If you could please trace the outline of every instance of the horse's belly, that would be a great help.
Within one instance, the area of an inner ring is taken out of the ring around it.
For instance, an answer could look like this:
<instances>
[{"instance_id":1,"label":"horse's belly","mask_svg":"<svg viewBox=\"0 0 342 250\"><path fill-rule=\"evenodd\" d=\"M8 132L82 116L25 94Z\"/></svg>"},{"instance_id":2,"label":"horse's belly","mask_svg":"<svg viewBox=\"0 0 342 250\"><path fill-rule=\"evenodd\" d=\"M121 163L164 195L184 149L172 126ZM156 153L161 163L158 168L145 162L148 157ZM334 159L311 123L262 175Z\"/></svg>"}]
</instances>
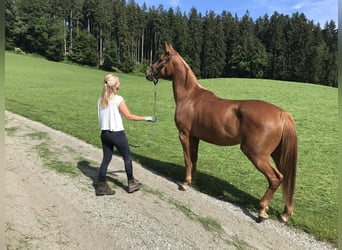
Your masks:
<instances>
[{"instance_id":1,"label":"horse's belly","mask_svg":"<svg viewBox=\"0 0 342 250\"><path fill-rule=\"evenodd\" d=\"M217 145L222 146L231 146L235 145L240 144L241 141L239 137L235 136L223 135L218 135L213 133L207 132L205 133L201 133L194 136L206 142Z\"/></svg>"}]
</instances>

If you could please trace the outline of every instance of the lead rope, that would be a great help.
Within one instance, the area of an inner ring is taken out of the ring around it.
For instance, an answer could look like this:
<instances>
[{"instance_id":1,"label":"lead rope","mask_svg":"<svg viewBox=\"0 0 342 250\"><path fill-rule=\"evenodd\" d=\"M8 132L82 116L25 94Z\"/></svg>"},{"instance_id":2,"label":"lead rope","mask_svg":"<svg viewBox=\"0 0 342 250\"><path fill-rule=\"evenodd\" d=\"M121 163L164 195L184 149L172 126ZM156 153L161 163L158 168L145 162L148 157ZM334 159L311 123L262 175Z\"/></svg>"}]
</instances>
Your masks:
<instances>
[{"instance_id":1,"label":"lead rope","mask_svg":"<svg viewBox=\"0 0 342 250\"><path fill-rule=\"evenodd\" d=\"M154 133L154 127L156 122L152 122L150 130L147 136L147 139L142 143L137 145L129 143L130 146L133 147L142 147L150 143L152 137ZM156 98L157 94L156 89L156 83L154 83L154 99L153 112L153 116L156 117Z\"/></svg>"}]
</instances>

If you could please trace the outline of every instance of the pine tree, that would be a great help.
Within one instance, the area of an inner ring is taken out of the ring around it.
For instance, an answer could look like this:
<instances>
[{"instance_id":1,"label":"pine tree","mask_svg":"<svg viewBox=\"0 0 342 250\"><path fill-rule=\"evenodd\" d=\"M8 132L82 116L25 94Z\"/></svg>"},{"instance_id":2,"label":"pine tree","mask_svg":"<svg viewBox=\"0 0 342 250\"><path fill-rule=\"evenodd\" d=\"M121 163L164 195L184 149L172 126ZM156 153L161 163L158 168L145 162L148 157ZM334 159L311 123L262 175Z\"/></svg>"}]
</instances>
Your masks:
<instances>
[{"instance_id":1,"label":"pine tree","mask_svg":"<svg viewBox=\"0 0 342 250\"><path fill-rule=\"evenodd\" d=\"M48 44L49 34L49 25L51 17L49 14L51 7L49 1L40 0L36 0L28 1L22 0L18 2L18 15L19 21L22 26L20 28L20 33L18 39L18 45L26 51L31 52L35 52L45 56L46 44Z\"/></svg>"},{"instance_id":2,"label":"pine tree","mask_svg":"<svg viewBox=\"0 0 342 250\"><path fill-rule=\"evenodd\" d=\"M131 66L133 62L130 52L131 48L132 41L131 36L129 32L128 21L127 10L125 0L116 0L114 3L114 12L112 17L113 23L113 38L117 43L119 63L119 66L122 71L127 71Z\"/></svg>"},{"instance_id":3,"label":"pine tree","mask_svg":"<svg viewBox=\"0 0 342 250\"><path fill-rule=\"evenodd\" d=\"M141 32L144 28L144 22L143 13L140 7L136 4L134 0L130 0L127 6L127 8L128 24L130 28L129 31L131 38L131 45L130 52L132 60L136 63L143 63L140 61L141 55L141 36L142 32Z\"/></svg>"},{"instance_id":4,"label":"pine tree","mask_svg":"<svg viewBox=\"0 0 342 250\"><path fill-rule=\"evenodd\" d=\"M63 48L64 38L63 33L60 31L63 30L63 25L56 19L52 19L52 18L48 20L50 20L48 36L48 43L46 44L45 53L46 58L50 60L57 61L62 61L64 58L64 52Z\"/></svg>"},{"instance_id":5,"label":"pine tree","mask_svg":"<svg viewBox=\"0 0 342 250\"><path fill-rule=\"evenodd\" d=\"M90 33L92 33L94 28L95 11L97 6L96 5L96 0L84 0L82 11L83 15L83 23L84 29L85 29Z\"/></svg>"},{"instance_id":6,"label":"pine tree","mask_svg":"<svg viewBox=\"0 0 342 250\"><path fill-rule=\"evenodd\" d=\"M193 7L190 12L189 18L187 26L188 30L189 38L186 51L189 58L189 62L188 62L196 76L200 76L201 56L201 51L203 40L202 34L203 32L201 22L201 15L197 13L197 9Z\"/></svg>"},{"instance_id":7,"label":"pine tree","mask_svg":"<svg viewBox=\"0 0 342 250\"><path fill-rule=\"evenodd\" d=\"M102 65L104 60L103 55L104 45L106 41L110 41L110 34L112 22L113 8L112 10L113 5L111 0L97 0L97 4L96 2L97 7L94 14L94 26L93 35L97 38L98 44L98 51L99 65Z\"/></svg>"},{"instance_id":8,"label":"pine tree","mask_svg":"<svg viewBox=\"0 0 342 250\"><path fill-rule=\"evenodd\" d=\"M225 60L225 64L222 76L227 77L232 77L233 73L231 69L231 61L233 53L235 49L239 43L240 34L238 33L240 32L239 23L237 16L233 17L231 13L224 11L223 11L221 16L222 16L223 29L225 42L226 50Z\"/></svg>"},{"instance_id":9,"label":"pine tree","mask_svg":"<svg viewBox=\"0 0 342 250\"><path fill-rule=\"evenodd\" d=\"M166 27L162 25L162 18L160 18L163 13L164 13L162 5L161 6L160 4L159 9L155 9L155 7L151 7L146 15L146 31L145 29L146 34L145 39L146 43L145 50L145 59L146 57L148 63L151 64L153 60L157 58L158 54L161 52L162 44L161 37L163 28L165 28Z\"/></svg>"},{"instance_id":10,"label":"pine tree","mask_svg":"<svg viewBox=\"0 0 342 250\"><path fill-rule=\"evenodd\" d=\"M19 34L18 35L18 31L20 28L20 24L18 18L18 13L17 7L14 1L15 0L5 0L5 49L7 50L11 50L15 47L17 42L16 40Z\"/></svg>"},{"instance_id":11,"label":"pine tree","mask_svg":"<svg viewBox=\"0 0 342 250\"><path fill-rule=\"evenodd\" d=\"M68 56L69 59L74 62L80 64L92 66L96 66L98 62L97 57L97 40L92 34L85 30L82 30L74 40L74 45L73 50Z\"/></svg>"},{"instance_id":12,"label":"pine tree","mask_svg":"<svg viewBox=\"0 0 342 250\"><path fill-rule=\"evenodd\" d=\"M305 69L306 55L308 39L308 31L307 20L304 14L295 13L291 18L288 26L289 28L287 35L287 48L285 53L287 56L286 64L288 65L288 69L287 80L305 82L304 73Z\"/></svg>"},{"instance_id":13,"label":"pine tree","mask_svg":"<svg viewBox=\"0 0 342 250\"><path fill-rule=\"evenodd\" d=\"M338 83L337 79L338 69L337 64L338 66L337 60L338 46L337 48L338 42L338 33L336 27L336 25L334 21L329 21L331 22L326 22L325 26L322 32L323 38L328 49L328 54L327 58L324 63L324 67L325 72L324 77L322 84L335 87L338 87Z\"/></svg>"},{"instance_id":14,"label":"pine tree","mask_svg":"<svg viewBox=\"0 0 342 250\"><path fill-rule=\"evenodd\" d=\"M225 56L226 50L224 42L223 25L220 17L215 15L214 11L210 11L204 18L204 26L203 30L204 36L211 39L204 39L203 43L202 56L202 76L206 78L218 77L222 74L224 66Z\"/></svg>"},{"instance_id":15,"label":"pine tree","mask_svg":"<svg viewBox=\"0 0 342 250\"><path fill-rule=\"evenodd\" d=\"M265 20L264 23L264 30L262 36L258 36L261 40L265 46L266 50L268 54L268 65L266 71L266 77L272 79L283 80L287 79L287 68L285 50L287 44L285 35L286 33L285 27L286 29L288 22L288 17L278 13L274 12L269 21Z\"/></svg>"},{"instance_id":16,"label":"pine tree","mask_svg":"<svg viewBox=\"0 0 342 250\"><path fill-rule=\"evenodd\" d=\"M113 68L117 68L119 64L119 61L117 51L118 51L116 42L114 41L109 41L105 43L105 48L103 56L104 57L103 68L108 70L112 70Z\"/></svg>"},{"instance_id":17,"label":"pine tree","mask_svg":"<svg viewBox=\"0 0 342 250\"><path fill-rule=\"evenodd\" d=\"M249 15L247 11L240 24L240 41L233 51L230 63L231 70L235 76L241 77L258 78L263 78L267 67L268 58L267 60L267 54L264 46L259 39L255 35L253 22Z\"/></svg>"},{"instance_id":18,"label":"pine tree","mask_svg":"<svg viewBox=\"0 0 342 250\"><path fill-rule=\"evenodd\" d=\"M77 36L80 30L80 20L81 20L83 16L82 13L82 9L84 1L85 0L72 0L70 3L70 9L68 10L69 28L69 50L72 51L73 43L73 38L75 35ZM76 30L74 28L75 26Z\"/></svg>"},{"instance_id":19,"label":"pine tree","mask_svg":"<svg viewBox=\"0 0 342 250\"><path fill-rule=\"evenodd\" d=\"M187 28L187 21L186 16L184 16L179 8L177 8L176 11L174 18L174 23L169 25L172 31L172 40L174 45L177 49L178 52L185 57L187 57L186 50L187 45L188 41Z\"/></svg>"}]
</instances>

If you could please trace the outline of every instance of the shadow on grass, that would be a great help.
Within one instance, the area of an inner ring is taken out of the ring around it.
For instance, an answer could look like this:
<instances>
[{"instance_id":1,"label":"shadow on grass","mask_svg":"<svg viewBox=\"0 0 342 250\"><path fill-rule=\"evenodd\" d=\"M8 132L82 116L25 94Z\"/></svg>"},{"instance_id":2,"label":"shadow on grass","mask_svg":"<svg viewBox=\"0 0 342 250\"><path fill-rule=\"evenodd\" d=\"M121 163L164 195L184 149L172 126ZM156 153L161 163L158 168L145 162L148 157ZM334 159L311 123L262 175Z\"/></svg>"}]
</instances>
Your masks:
<instances>
[{"instance_id":1,"label":"shadow on grass","mask_svg":"<svg viewBox=\"0 0 342 250\"><path fill-rule=\"evenodd\" d=\"M240 189L226 181L199 171L198 170L196 180L192 187L197 190L210 196L233 204L242 210L243 213L258 223L258 218L249 211L258 211L259 207L259 199ZM140 155L134 154L133 157L135 161L140 163L142 167L150 171L179 185L183 181L185 174L185 167L175 164L145 157ZM78 162L77 167L81 172L91 180L95 190L96 189L98 180L98 166L92 166L90 162L83 160ZM120 170L118 171L108 171L107 180L122 188L127 191L127 186L117 178L114 177L119 173L124 172L124 170ZM278 216L278 212L270 207L269 212L270 215Z\"/></svg>"}]
</instances>

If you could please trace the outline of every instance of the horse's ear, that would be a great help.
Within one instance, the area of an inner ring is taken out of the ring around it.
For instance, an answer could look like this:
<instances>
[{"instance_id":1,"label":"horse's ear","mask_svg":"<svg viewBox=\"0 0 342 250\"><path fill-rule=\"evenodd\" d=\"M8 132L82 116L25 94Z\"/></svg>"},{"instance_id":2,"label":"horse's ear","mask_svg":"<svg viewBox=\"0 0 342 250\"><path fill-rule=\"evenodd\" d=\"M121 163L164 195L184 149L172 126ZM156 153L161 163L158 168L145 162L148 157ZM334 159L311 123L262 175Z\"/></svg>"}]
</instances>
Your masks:
<instances>
[{"instance_id":1,"label":"horse's ear","mask_svg":"<svg viewBox=\"0 0 342 250\"><path fill-rule=\"evenodd\" d=\"M173 52L174 50L173 46L171 45L173 44L169 44L169 48L170 52Z\"/></svg>"},{"instance_id":2,"label":"horse's ear","mask_svg":"<svg viewBox=\"0 0 342 250\"><path fill-rule=\"evenodd\" d=\"M173 49L172 45L167 43L166 41L165 43L165 51L166 53L170 53L173 52L174 49Z\"/></svg>"},{"instance_id":3,"label":"horse's ear","mask_svg":"<svg viewBox=\"0 0 342 250\"><path fill-rule=\"evenodd\" d=\"M169 51L169 45L166 41L165 43L165 53L168 53Z\"/></svg>"}]
</instances>

